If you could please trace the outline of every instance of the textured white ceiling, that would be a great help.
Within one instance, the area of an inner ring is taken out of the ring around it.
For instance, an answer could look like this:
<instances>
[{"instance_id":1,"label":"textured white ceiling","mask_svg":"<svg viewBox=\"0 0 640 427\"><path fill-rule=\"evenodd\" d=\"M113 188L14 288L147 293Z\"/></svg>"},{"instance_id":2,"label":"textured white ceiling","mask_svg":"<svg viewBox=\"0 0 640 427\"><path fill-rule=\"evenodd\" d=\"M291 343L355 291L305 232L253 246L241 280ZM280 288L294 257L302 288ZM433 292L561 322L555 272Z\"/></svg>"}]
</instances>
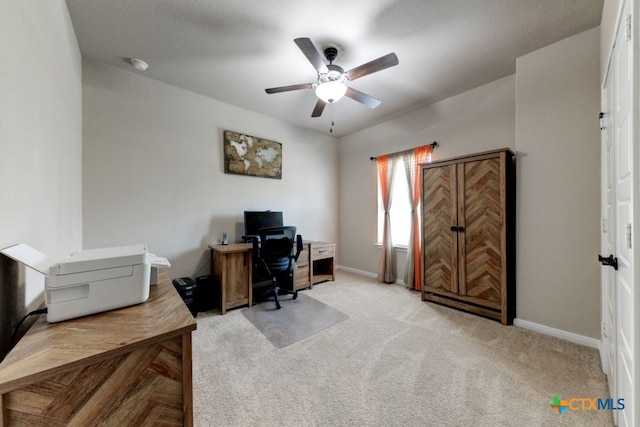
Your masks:
<instances>
[{"instance_id":1,"label":"textured white ceiling","mask_svg":"<svg viewBox=\"0 0 640 427\"><path fill-rule=\"evenodd\" d=\"M515 72L516 58L542 47L599 25L604 0L224 0L66 0L82 54L135 72L128 62L129 58L142 58L151 66L143 75L246 109L328 134L331 120L335 121L333 136L342 136ZM315 82L317 77L315 70L293 41L296 37L309 37L320 51L330 45L338 47L339 53L334 63L347 70L394 51L398 55L400 65L366 76L349 84L355 88L381 100L382 104L374 111L348 98L326 107L321 118L310 118L316 99L313 89L267 95L264 88Z\"/></svg>"}]
</instances>

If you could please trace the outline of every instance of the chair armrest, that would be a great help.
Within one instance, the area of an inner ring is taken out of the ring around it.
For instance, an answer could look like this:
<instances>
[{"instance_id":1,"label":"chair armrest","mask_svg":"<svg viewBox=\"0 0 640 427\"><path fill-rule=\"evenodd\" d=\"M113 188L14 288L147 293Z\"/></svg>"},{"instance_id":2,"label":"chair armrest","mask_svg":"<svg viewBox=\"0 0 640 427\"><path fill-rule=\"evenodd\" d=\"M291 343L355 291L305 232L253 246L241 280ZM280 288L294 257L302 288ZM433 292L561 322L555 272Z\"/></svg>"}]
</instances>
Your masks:
<instances>
[{"instance_id":1,"label":"chair armrest","mask_svg":"<svg viewBox=\"0 0 640 427\"><path fill-rule=\"evenodd\" d=\"M260 257L260 249L258 241L259 240L254 238L252 241L252 255L254 263L255 264Z\"/></svg>"},{"instance_id":2,"label":"chair armrest","mask_svg":"<svg viewBox=\"0 0 640 427\"><path fill-rule=\"evenodd\" d=\"M297 261L300 254L303 249L303 243L302 236L298 234L296 237L296 252L294 258L295 261Z\"/></svg>"}]
</instances>

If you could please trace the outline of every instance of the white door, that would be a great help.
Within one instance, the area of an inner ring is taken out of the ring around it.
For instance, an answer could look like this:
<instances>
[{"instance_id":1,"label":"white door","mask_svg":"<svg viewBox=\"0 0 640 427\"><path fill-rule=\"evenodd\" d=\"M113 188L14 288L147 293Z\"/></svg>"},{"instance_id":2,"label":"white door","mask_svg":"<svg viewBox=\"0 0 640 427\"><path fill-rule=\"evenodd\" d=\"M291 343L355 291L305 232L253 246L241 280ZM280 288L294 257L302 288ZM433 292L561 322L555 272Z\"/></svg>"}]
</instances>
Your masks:
<instances>
[{"instance_id":1,"label":"white door","mask_svg":"<svg viewBox=\"0 0 640 427\"><path fill-rule=\"evenodd\" d=\"M633 58L633 43L631 2L626 0L623 4L603 93L602 172L602 216L602 256L606 258L603 262L602 283L603 349L602 353L603 367L608 376L611 396L616 404L619 398L624 399L625 410L614 411L614 419L619 426L633 426L636 408L634 391L635 365L634 319L635 313L633 228L634 210L634 160L634 134L635 130L633 97L635 68Z\"/></svg>"},{"instance_id":2,"label":"white door","mask_svg":"<svg viewBox=\"0 0 640 427\"><path fill-rule=\"evenodd\" d=\"M633 91L633 39L630 28L631 22L630 1L625 1L621 20L616 37L614 53L615 87L614 93L615 101L614 122L615 170L614 174L615 188L615 255L618 260L618 270L616 275L617 323L617 335L616 339L617 357L616 365L617 377L617 395L628 403L628 407L618 413L618 426L634 426L633 405L634 355L634 280L632 236L633 204L633 128L634 124L632 99Z\"/></svg>"},{"instance_id":3,"label":"white door","mask_svg":"<svg viewBox=\"0 0 640 427\"><path fill-rule=\"evenodd\" d=\"M632 25L631 1L624 1L602 94L603 117L602 122L602 230L601 249L603 258L602 279L602 360L603 368L608 377L610 393L615 402L624 398L625 409L613 413L616 424L620 426L635 426L637 396L634 392L637 362L635 358L634 318L636 307L634 285L634 239L633 235L634 203L634 179L638 179L637 164L634 158L634 133L638 132L634 118L637 107L634 103L634 75L638 73L633 61L634 39Z\"/></svg>"},{"instance_id":4,"label":"white door","mask_svg":"<svg viewBox=\"0 0 640 427\"><path fill-rule=\"evenodd\" d=\"M615 76L613 69L613 64L610 64L606 77L602 92L601 139L601 150L602 172L601 176L602 194L601 254L605 257L613 255L615 251L615 182L614 178L615 168L615 150L613 136L613 121ZM616 327L616 270L610 266L601 269L602 291L602 337L601 360L604 373L607 374L610 396L616 403L618 398L616 380L617 375L616 366ZM617 414L614 410L614 419L617 425Z\"/></svg>"}]
</instances>

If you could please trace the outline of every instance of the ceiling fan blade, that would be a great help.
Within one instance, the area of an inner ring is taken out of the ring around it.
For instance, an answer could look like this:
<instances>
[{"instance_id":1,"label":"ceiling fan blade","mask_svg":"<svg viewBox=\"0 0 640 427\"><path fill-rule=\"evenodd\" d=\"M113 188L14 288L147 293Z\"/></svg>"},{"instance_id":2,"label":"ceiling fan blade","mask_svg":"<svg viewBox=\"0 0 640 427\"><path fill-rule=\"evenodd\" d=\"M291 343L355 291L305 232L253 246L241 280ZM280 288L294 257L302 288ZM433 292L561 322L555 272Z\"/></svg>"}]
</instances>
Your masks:
<instances>
[{"instance_id":1,"label":"ceiling fan blade","mask_svg":"<svg viewBox=\"0 0 640 427\"><path fill-rule=\"evenodd\" d=\"M372 109L378 107L381 103L381 101L373 97L355 89L348 87L345 96L349 97L363 104Z\"/></svg>"},{"instance_id":2,"label":"ceiling fan blade","mask_svg":"<svg viewBox=\"0 0 640 427\"><path fill-rule=\"evenodd\" d=\"M320 73L328 73L329 71L322 57L313 44L309 38L295 38L294 41L316 70Z\"/></svg>"},{"instance_id":3,"label":"ceiling fan blade","mask_svg":"<svg viewBox=\"0 0 640 427\"><path fill-rule=\"evenodd\" d=\"M285 86L265 89L265 92L269 94L277 93L296 90L305 89L309 89L313 88L313 84L309 83L305 83L307 84L301 84Z\"/></svg>"},{"instance_id":4,"label":"ceiling fan blade","mask_svg":"<svg viewBox=\"0 0 640 427\"><path fill-rule=\"evenodd\" d=\"M318 100L313 111L311 117L320 117L326 105L327 104L323 101L319 99Z\"/></svg>"},{"instance_id":5,"label":"ceiling fan blade","mask_svg":"<svg viewBox=\"0 0 640 427\"><path fill-rule=\"evenodd\" d=\"M354 68L350 70L346 73L350 80L352 81L369 74L397 65L399 62L397 57L395 53L391 53L374 60Z\"/></svg>"}]
</instances>

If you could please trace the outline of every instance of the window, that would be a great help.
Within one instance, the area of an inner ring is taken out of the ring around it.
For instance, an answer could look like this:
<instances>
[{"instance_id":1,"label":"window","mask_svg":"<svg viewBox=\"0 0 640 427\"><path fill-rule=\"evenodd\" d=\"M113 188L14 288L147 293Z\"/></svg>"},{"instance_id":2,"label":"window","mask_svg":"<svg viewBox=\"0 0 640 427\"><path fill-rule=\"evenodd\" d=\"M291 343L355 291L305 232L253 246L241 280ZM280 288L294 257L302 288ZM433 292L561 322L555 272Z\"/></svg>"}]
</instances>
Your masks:
<instances>
[{"instance_id":1,"label":"window","mask_svg":"<svg viewBox=\"0 0 640 427\"><path fill-rule=\"evenodd\" d=\"M411 204L409 198L409 192L406 175L404 162L402 156L398 156L393 159L396 163L394 173L392 187L392 200L390 212L392 244L397 247L408 247L410 240ZM384 216L379 179L378 182L378 224L377 241L379 245L382 241Z\"/></svg>"},{"instance_id":2,"label":"window","mask_svg":"<svg viewBox=\"0 0 640 427\"><path fill-rule=\"evenodd\" d=\"M431 162L431 152L436 143L416 148L409 153L403 152L389 157L389 162L393 162L393 176L392 180L390 217L391 221L391 244L395 247L407 247L412 244L411 231L412 210L410 192L408 181L411 181L413 190L419 193L419 188L414 188L418 182L414 182L419 171L419 165L426 162ZM384 211L381 192L380 181L378 177L378 224L377 241L380 245L383 239ZM419 194L413 194L418 199L417 212L421 211L421 204ZM407 170L411 172L411 178L407 177ZM419 225L416 232L421 233ZM409 161L409 165L404 164Z\"/></svg>"}]
</instances>

